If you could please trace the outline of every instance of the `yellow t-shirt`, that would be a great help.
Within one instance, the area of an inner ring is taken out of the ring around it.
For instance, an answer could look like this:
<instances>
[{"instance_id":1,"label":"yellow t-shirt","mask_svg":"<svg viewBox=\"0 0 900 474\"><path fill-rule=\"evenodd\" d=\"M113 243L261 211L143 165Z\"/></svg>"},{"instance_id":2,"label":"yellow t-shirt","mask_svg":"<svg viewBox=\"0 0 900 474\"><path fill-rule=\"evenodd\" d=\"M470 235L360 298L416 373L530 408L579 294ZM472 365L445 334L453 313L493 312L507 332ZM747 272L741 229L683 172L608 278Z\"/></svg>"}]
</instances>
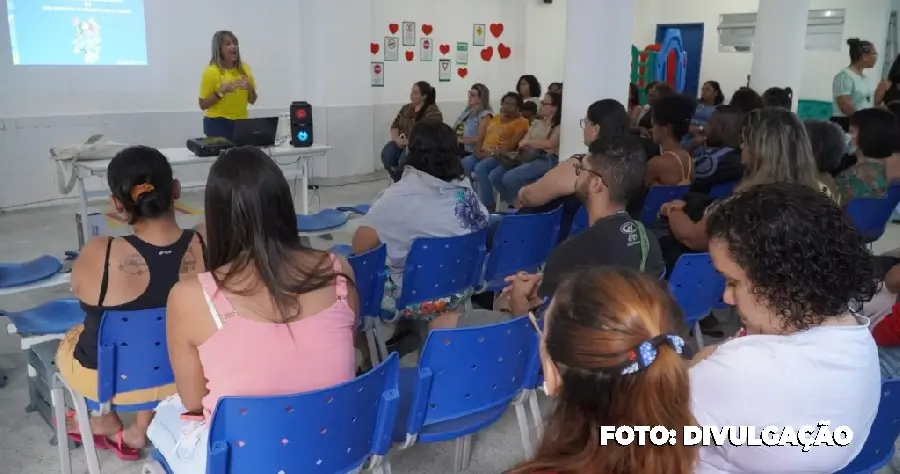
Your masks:
<instances>
[{"instance_id":1,"label":"yellow t-shirt","mask_svg":"<svg viewBox=\"0 0 900 474\"><path fill-rule=\"evenodd\" d=\"M213 106L205 110L205 116L212 118L225 118L234 120L248 118L248 109L249 91L240 89L228 93ZM209 65L203 72L200 89L200 99L206 98L213 94L224 83L236 81L241 79L241 73L237 68L227 69L221 69L215 65ZM251 85L255 88L255 81L249 66L244 62L243 68Z\"/></svg>"},{"instance_id":2,"label":"yellow t-shirt","mask_svg":"<svg viewBox=\"0 0 900 474\"><path fill-rule=\"evenodd\" d=\"M523 117L504 122L501 114L496 114L488 124L482 146L483 150L492 150L500 147L519 134L523 134L529 129L529 123L527 119ZM517 144L513 142L511 145L513 150Z\"/></svg>"}]
</instances>

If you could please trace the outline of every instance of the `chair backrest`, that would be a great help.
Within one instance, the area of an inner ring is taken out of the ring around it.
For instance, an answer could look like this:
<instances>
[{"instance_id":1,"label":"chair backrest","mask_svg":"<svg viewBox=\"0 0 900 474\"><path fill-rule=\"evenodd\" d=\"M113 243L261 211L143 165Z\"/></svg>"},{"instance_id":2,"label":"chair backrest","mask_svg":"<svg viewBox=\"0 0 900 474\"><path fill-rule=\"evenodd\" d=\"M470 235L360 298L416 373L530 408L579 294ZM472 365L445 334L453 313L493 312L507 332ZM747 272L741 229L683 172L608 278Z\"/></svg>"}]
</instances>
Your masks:
<instances>
[{"instance_id":1,"label":"chair backrest","mask_svg":"<svg viewBox=\"0 0 900 474\"><path fill-rule=\"evenodd\" d=\"M355 279L355 287L359 296L360 316L375 317L381 315L381 304L384 292L384 286L386 278L386 246L382 244L376 248L360 255L352 255L347 258L353 270Z\"/></svg>"},{"instance_id":2,"label":"chair backrest","mask_svg":"<svg viewBox=\"0 0 900 474\"><path fill-rule=\"evenodd\" d=\"M888 222L894 209L889 200L884 197L864 197L851 199L847 204L845 208L854 226L861 235L869 242L873 242L879 239L884 233Z\"/></svg>"},{"instance_id":3,"label":"chair backrest","mask_svg":"<svg viewBox=\"0 0 900 474\"><path fill-rule=\"evenodd\" d=\"M738 183L738 180L733 182L725 183L718 184L711 186L709 193L706 195L710 198L715 199L723 199L732 195L734 190Z\"/></svg>"},{"instance_id":4,"label":"chair backrest","mask_svg":"<svg viewBox=\"0 0 900 474\"><path fill-rule=\"evenodd\" d=\"M679 199L689 192L690 186L686 185L674 186L657 186L650 187L646 195L641 212L641 222L648 226L652 224L658 218L659 211L663 204Z\"/></svg>"},{"instance_id":5,"label":"chair backrest","mask_svg":"<svg viewBox=\"0 0 900 474\"><path fill-rule=\"evenodd\" d=\"M98 403L108 403L116 394L174 383L174 376L170 365L166 339L166 308L129 311L107 311L102 317L99 331L98 364Z\"/></svg>"},{"instance_id":6,"label":"chair backrest","mask_svg":"<svg viewBox=\"0 0 900 474\"><path fill-rule=\"evenodd\" d=\"M545 261L557 243L562 213L562 205L550 212L539 214L514 214L506 216L502 219L494 235L490 253L488 254L484 277L484 281L489 284L521 271L535 272Z\"/></svg>"},{"instance_id":7,"label":"chair backrest","mask_svg":"<svg viewBox=\"0 0 900 474\"><path fill-rule=\"evenodd\" d=\"M696 321L708 315L714 306L718 305L721 293L723 277L715 270L709 253L695 253L681 255L675 265L669 278L669 290L684 313L685 320L689 326L693 325Z\"/></svg>"},{"instance_id":8,"label":"chair backrest","mask_svg":"<svg viewBox=\"0 0 900 474\"><path fill-rule=\"evenodd\" d=\"M586 208L582 205L577 211L573 218L570 229L568 234L568 238L578 235L589 227L589 217Z\"/></svg>"},{"instance_id":9,"label":"chair backrest","mask_svg":"<svg viewBox=\"0 0 900 474\"><path fill-rule=\"evenodd\" d=\"M894 445L900 434L900 379L883 380L881 397L877 414L870 431L861 451L851 463L836 474L864 473L874 472L889 463L894 454Z\"/></svg>"},{"instance_id":10,"label":"chair backrest","mask_svg":"<svg viewBox=\"0 0 900 474\"><path fill-rule=\"evenodd\" d=\"M450 237L424 237L414 239L406 259L401 294L396 303L398 309L424 302L436 300L451 295L465 292L477 286L481 279L486 251L486 228L466 235Z\"/></svg>"},{"instance_id":11,"label":"chair backrest","mask_svg":"<svg viewBox=\"0 0 900 474\"><path fill-rule=\"evenodd\" d=\"M427 339L419 361L418 376L411 403L406 429L407 434L418 434L424 426L487 412L505 406L524 388L533 388L538 371L538 337L527 316L498 324L486 326L432 331Z\"/></svg>"},{"instance_id":12,"label":"chair backrest","mask_svg":"<svg viewBox=\"0 0 900 474\"><path fill-rule=\"evenodd\" d=\"M399 358L393 352L386 360L367 373L353 380L330 388L293 395L248 397L223 397L217 403L210 425L208 459L208 474L241 473L309 473L318 472L327 473L350 472L363 464L373 455L385 455L390 447L391 436L399 405Z\"/></svg>"},{"instance_id":13,"label":"chair backrest","mask_svg":"<svg viewBox=\"0 0 900 474\"><path fill-rule=\"evenodd\" d=\"M0 288L6 288L20 286L46 279L51 277L60 271L62 267L62 263L55 257L49 255L45 255L26 262L14 263L0 263Z\"/></svg>"}]
</instances>

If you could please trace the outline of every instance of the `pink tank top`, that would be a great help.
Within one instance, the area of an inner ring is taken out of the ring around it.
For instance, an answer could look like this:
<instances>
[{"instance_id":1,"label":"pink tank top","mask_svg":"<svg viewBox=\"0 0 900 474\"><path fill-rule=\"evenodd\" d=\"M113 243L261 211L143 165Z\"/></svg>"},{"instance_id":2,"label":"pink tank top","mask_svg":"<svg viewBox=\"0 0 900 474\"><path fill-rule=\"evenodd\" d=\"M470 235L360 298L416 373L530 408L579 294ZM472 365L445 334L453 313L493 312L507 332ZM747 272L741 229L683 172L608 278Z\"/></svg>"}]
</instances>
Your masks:
<instances>
[{"instance_id":1,"label":"pink tank top","mask_svg":"<svg viewBox=\"0 0 900 474\"><path fill-rule=\"evenodd\" d=\"M292 394L324 388L350 380L355 377L355 350L354 345L355 315L347 301L347 283L344 277L336 277L336 302L323 312L286 324L263 322L240 317L225 295L219 290L210 273L206 272L198 275L209 309L218 331L197 348L210 393L203 398L204 411L210 416L221 396L259 396ZM339 261L332 256L336 273L342 270Z\"/></svg>"}]
</instances>

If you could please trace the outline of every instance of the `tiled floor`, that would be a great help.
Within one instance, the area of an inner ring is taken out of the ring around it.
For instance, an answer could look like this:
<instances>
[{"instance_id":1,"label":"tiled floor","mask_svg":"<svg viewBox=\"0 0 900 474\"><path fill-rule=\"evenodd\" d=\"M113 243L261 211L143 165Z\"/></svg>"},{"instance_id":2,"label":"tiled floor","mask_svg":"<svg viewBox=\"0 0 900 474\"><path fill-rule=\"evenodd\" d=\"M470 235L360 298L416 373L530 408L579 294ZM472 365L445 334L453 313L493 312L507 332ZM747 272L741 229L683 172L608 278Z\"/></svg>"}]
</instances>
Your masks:
<instances>
[{"instance_id":1,"label":"tiled floor","mask_svg":"<svg viewBox=\"0 0 900 474\"><path fill-rule=\"evenodd\" d=\"M52 432L35 413L27 414L23 410L27 403L27 376L24 357L19 349L19 337L7 335L3 332L0 336L0 368L5 370L10 379L8 386L0 391L0 472L16 474L43 474L59 471L55 448L47 444ZM33 210L20 213L0 214L0 261L19 261L43 254L59 255L77 246L73 206ZM494 425L475 437L470 472L474 473L495 474L503 471L522 458L523 453L515 416L510 412ZM453 461L454 449L452 442L432 445L419 445L407 451L393 454L392 459L394 473L443 474L450 472ZM312 201L310 210L369 202L389 183L386 179L362 179L363 183L322 188ZM0 298L0 309L15 310L32 307L44 301L68 295L65 287ZM141 463L125 463L101 451L101 461L105 472L126 473L139 473ZM315 237L312 242L316 248L327 248L336 243L348 243L358 221L351 220L346 227L333 233L333 241ZM900 226L890 225L884 238L875 244L874 249L880 252L900 246ZM87 472L81 450L73 452L75 473ZM202 207L202 195L188 192L183 199L190 205ZM6 320L0 316L0 323L5 328ZM542 405L546 408L549 402L543 398Z\"/></svg>"}]
</instances>

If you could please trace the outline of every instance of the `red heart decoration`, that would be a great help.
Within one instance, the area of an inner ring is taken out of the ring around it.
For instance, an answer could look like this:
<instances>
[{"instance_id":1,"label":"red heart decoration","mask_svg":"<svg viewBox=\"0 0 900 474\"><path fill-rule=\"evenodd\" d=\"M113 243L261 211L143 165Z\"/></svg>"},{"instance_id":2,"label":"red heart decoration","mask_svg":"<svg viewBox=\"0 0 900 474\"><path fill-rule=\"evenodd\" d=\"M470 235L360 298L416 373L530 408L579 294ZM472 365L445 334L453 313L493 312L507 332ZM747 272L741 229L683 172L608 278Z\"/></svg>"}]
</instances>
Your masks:
<instances>
[{"instance_id":1,"label":"red heart decoration","mask_svg":"<svg viewBox=\"0 0 900 474\"><path fill-rule=\"evenodd\" d=\"M489 46L487 47L482 49L480 53L481 57L484 61L489 62L492 58L494 52L493 47Z\"/></svg>"},{"instance_id":2,"label":"red heart decoration","mask_svg":"<svg viewBox=\"0 0 900 474\"><path fill-rule=\"evenodd\" d=\"M502 34L504 30L504 25L501 23L497 23L495 24L491 24L489 28L491 33L495 38L499 38Z\"/></svg>"},{"instance_id":3,"label":"red heart decoration","mask_svg":"<svg viewBox=\"0 0 900 474\"><path fill-rule=\"evenodd\" d=\"M377 54L380 50L380 45L377 43L373 43L375 42L371 43L370 44L370 51L372 55Z\"/></svg>"},{"instance_id":4,"label":"red heart decoration","mask_svg":"<svg viewBox=\"0 0 900 474\"><path fill-rule=\"evenodd\" d=\"M388 25L389 30L392 34L396 34L399 30L399 25L395 23L392 23Z\"/></svg>"},{"instance_id":5,"label":"red heart decoration","mask_svg":"<svg viewBox=\"0 0 900 474\"><path fill-rule=\"evenodd\" d=\"M421 27L422 32L425 36L430 35L433 31L433 26L429 24L423 24Z\"/></svg>"},{"instance_id":6,"label":"red heart decoration","mask_svg":"<svg viewBox=\"0 0 900 474\"><path fill-rule=\"evenodd\" d=\"M457 74L460 76L458 77L464 78L467 76L468 72L467 68L463 67L459 68L458 67Z\"/></svg>"},{"instance_id":7,"label":"red heart decoration","mask_svg":"<svg viewBox=\"0 0 900 474\"><path fill-rule=\"evenodd\" d=\"M414 57L414 52L410 50L409 50L405 52L405 57L407 61L413 61Z\"/></svg>"},{"instance_id":8,"label":"red heart decoration","mask_svg":"<svg viewBox=\"0 0 900 474\"><path fill-rule=\"evenodd\" d=\"M450 46L446 44L441 44L443 45L440 45L439 49L442 55L446 55L448 54L450 50Z\"/></svg>"},{"instance_id":9,"label":"red heart decoration","mask_svg":"<svg viewBox=\"0 0 900 474\"><path fill-rule=\"evenodd\" d=\"M501 59L507 59L511 54L511 48L507 46L502 43L500 43L497 48L498 54Z\"/></svg>"}]
</instances>

